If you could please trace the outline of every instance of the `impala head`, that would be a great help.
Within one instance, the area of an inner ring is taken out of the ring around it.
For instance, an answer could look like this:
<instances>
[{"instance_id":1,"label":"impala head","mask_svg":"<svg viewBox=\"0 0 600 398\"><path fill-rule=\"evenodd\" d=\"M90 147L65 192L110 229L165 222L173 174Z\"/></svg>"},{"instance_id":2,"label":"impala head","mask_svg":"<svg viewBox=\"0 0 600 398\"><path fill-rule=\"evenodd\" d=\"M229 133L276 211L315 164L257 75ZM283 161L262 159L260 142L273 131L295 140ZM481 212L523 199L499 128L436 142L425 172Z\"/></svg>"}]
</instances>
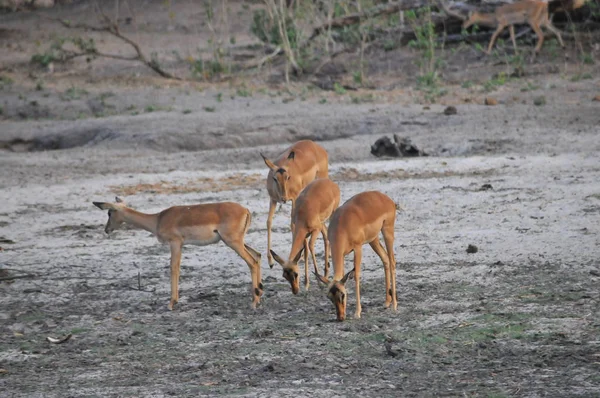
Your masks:
<instances>
[{"instance_id":1,"label":"impala head","mask_svg":"<svg viewBox=\"0 0 600 398\"><path fill-rule=\"evenodd\" d=\"M111 232L119 228L124 221L124 216L122 211L126 206L123 200L116 196L115 201L117 203L99 202L93 202L94 205L102 210L108 210L108 219L107 223L105 227L105 233L109 234Z\"/></svg>"},{"instance_id":2,"label":"impala head","mask_svg":"<svg viewBox=\"0 0 600 398\"><path fill-rule=\"evenodd\" d=\"M315 270L314 272L318 280L328 286L328 297L332 302L336 310L337 321L345 321L346 314L347 294L345 286L347 280L353 278L355 270L353 269L345 274L341 280L334 280L330 281L326 278L322 276Z\"/></svg>"},{"instance_id":3,"label":"impala head","mask_svg":"<svg viewBox=\"0 0 600 398\"><path fill-rule=\"evenodd\" d=\"M261 153L261 155L265 163L270 169L273 173L272 177L274 181L275 188L279 194L283 203L284 203L291 199L289 191L290 179L290 175L288 171L288 166L284 165L281 167L279 167L272 162L272 161L268 159ZM293 161L295 158L295 152L291 151L287 159Z\"/></svg>"},{"instance_id":4,"label":"impala head","mask_svg":"<svg viewBox=\"0 0 600 398\"><path fill-rule=\"evenodd\" d=\"M469 11L467 18L463 23L462 25L462 29L466 29L472 25L476 23L481 19L480 17L480 13L477 11Z\"/></svg>"},{"instance_id":5,"label":"impala head","mask_svg":"<svg viewBox=\"0 0 600 398\"><path fill-rule=\"evenodd\" d=\"M300 260L303 250L302 248L293 259L294 260L285 261L280 257L271 249L271 253L274 259L282 266L283 270L283 277L290 283L293 294L298 294L300 287L299 271L298 262Z\"/></svg>"}]
</instances>

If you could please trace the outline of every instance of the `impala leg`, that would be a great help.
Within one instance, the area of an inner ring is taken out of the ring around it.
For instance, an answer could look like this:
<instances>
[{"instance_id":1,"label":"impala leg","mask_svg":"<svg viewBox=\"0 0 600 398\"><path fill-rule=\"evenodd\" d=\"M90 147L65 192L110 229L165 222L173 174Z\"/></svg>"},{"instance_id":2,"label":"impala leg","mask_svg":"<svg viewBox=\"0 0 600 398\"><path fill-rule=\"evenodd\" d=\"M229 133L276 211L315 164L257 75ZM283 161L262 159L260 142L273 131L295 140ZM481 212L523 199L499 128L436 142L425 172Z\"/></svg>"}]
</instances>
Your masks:
<instances>
[{"instance_id":1,"label":"impala leg","mask_svg":"<svg viewBox=\"0 0 600 398\"><path fill-rule=\"evenodd\" d=\"M546 24L546 28L554 34L557 38L562 48L565 48L565 45L562 39L560 32L554 27L550 21Z\"/></svg>"},{"instance_id":2,"label":"impala leg","mask_svg":"<svg viewBox=\"0 0 600 398\"><path fill-rule=\"evenodd\" d=\"M384 224L382 231L384 238L386 249L388 255L390 267L390 284L392 300L392 307L395 312L397 309L397 301L396 278L396 261L394 251L394 223L393 221L387 225Z\"/></svg>"},{"instance_id":3,"label":"impala leg","mask_svg":"<svg viewBox=\"0 0 600 398\"><path fill-rule=\"evenodd\" d=\"M513 46L516 55L517 49L517 48L515 36L515 32L514 25L510 25L509 30L510 36Z\"/></svg>"},{"instance_id":4,"label":"impala leg","mask_svg":"<svg viewBox=\"0 0 600 398\"><path fill-rule=\"evenodd\" d=\"M328 279L329 269L330 247L328 239L327 231L327 227L323 224L322 223L321 229L321 233L324 241L325 257L325 264L324 277Z\"/></svg>"},{"instance_id":5,"label":"impala leg","mask_svg":"<svg viewBox=\"0 0 600 398\"><path fill-rule=\"evenodd\" d=\"M354 266L355 276L354 274L355 279L356 301L356 310L354 316L355 319L360 319L362 310L360 298L360 281L361 267L360 269L362 258L362 246L358 246L358 247L354 249Z\"/></svg>"},{"instance_id":6,"label":"impala leg","mask_svg":"<svg viewBox=\"0 0 600 398\"><path fill-rule=\"evenodd\" d=\"M488 47L487 52L488 56L490 54L494 44L499 34L503 31L506 26L505 24L500 24L497 29L494 33L491 39Z\"/></svg>"},{"instance_id":7,"label":"impala leg","mask_svg":"<svg viewBox=\"0 0 600 398\"><path fill-rule=\"evenodd\" d=\"M309 273L308 269L309 265L309 241L308 237L306 238L305 238L303 243L304 249L304 254L305 276L305 290L308 291L310 284ZM312 233L311 235L311 240L312 238Z\"/></svg>"},{"instance_id":8,"label":"impala leg","mask_svg":"<svg viewBox=\"0 0 600 398\"><path fill-rule=\"evenodd\" d=\"M385 304L385 308L388 308L392 302L392 291L390 287L391 283L391 272L388 253L385 250L381 244L378 237L376 239L369 243L371 247L380 258L382 262L384 267L385 277L385 285L386 295Z\"/></svg>"},{"instance_id":9,"label":"impala leg","mask_svg":"<svg viewBox=\"0 0 600 398\"><path fill-rule=\"evenodd\" d=\"M261 254L253 248L246 244L244 244L245 249L251 254L258 265L257 268L257 279L258 287L260 290L262 295L263 288L261 270Z\"/></svg>"},{"instance_id":10,"label":"impala leg","mask_svg":"<svg viewBox=\"0 0 600 398\"><path fill-rule=\"evenodd\" d=\"M292 199L291 202L292 207L291 214L290 226L290 230L293 231L295 230L294 225L295 204L295 199Z\"/></svg>"},{"instance_id":11,"label":"impala leg","mask_svg":"<svg viewBox=\"0 0 600 398\"><path fill-rule=\"evenodd\" d=\"M172 310L175 303L177 303L179 299L178 290L178 286L180 266L181 257L182 241L171 241L170 244L171 255L170 266L171 270L170 274L171 282L171 299L167 309Z\"/></svg>"},{"instance_id":12,"label":"impala leg","mask_svg":"<svg viewBox=\"0 0 600 398\"><path fill-rule=\"evenodd\" d=\"M247 264L250 270L252 282L252 293L253 297L252 308L254 308L259 304L262 293L262 284L259 284L260 272L260 263L252 256L251 251L247 250L243 241L236 239L232 239L227 236L220 235L224 243L235 251Z\"/></svg>"},{"instance_id":13,"label":"impala leg","mask_svg":"<svg viewBox=\"0 0 600 398\"><path fill-rule=\"evenodd\" d=\"M315 252L315 245L318 231L312 231L310 237L310 241L309 245L314 268L316 273L318 273L318 271ZM308 266L308 261L306 264L305 273L307 281L309 277ZM308 281L307 285L306 289L308 290ZM306 254L306 249L305 251L305 256Z\"/></svg>"},{"instance_id":14,"label":"impala leg","mask_svg":"<svg viewBox=\"0 0 600 398\"><path fill-rule=\"evenodd\" d=\"M536 34L538 38L538 41L536 46L534 50L534 53L538 53L541 48L542 45L544 40L544 36L542 31L541 29L536 23L530 22L530 25Z\"/></svg>"},{"instance_id":15,"label":"impala leg","mask_svg":"<svg viewBox=\"0 0 600 398\"><path fill-rule=\"evenodd\" d=\"M272 269L274 264L274 260L271 254L271 238L272 222L274 215L277 203L271 199L270 204L269 211L267 221L267 225L268 247L267 251L268 259L268 263L271 269Z\"/></svg>"}]
</instances>

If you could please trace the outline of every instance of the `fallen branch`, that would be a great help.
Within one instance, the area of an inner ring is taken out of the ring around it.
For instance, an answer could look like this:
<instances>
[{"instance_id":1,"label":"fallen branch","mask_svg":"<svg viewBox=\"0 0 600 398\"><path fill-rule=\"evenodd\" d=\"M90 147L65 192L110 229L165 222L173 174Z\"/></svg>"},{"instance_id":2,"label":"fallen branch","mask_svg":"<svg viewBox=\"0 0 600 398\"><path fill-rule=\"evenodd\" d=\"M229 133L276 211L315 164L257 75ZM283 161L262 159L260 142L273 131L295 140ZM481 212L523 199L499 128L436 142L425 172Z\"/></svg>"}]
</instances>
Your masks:
<instances>
[{"instance_id":1,"label":"fallen branch","mask_svg":"<svg viewBox=\"0 0 600 398\"><path fill-rule=\"evenodd\" d=\"M137 55L133 57L121 56L122 55L104 53L99 51L95 48L83 48L81 53L62 49L66 55L66 59L72 59L77 57L90 55L128 61L138 61L144 64L158 74L163 77L176 80L182 80L182 79L166 71L153 59L148 60L141 49L138 43L121 33L118 23L106 15L97 2L95 4L98 15L98 17L104 25L100 26L96 26L85 23L71 23L70 21L58 18L45 18L57 22L69 29L80 29L98 32L106 32L114 36L128 44L133 48Z\"/></svg>"},{"instance_id":2,"label":"fallen branch","mask_svg":"<svg viewBox=\"0 0 600 398\"><path fill-rule=\"evenodd\" d=\"M280 47L276 47L273 51L273 52L258 60L252 61L245 64L242 68L243 69L251 69L255 68L255 67L260 69L265 63L280 55L284 54L284 52Z\"/></svg>"},{"instance_id":3,"label":"fallen branch","mask_svg":"<svg viewBox=\"0 0 600 398\"><path fill-rule=\"evenodd\" d=\"M16 275L5 277L0 277L0 281L7 281L11 280L27 278L34 277L37 275L31 274L25 274L23 275Z\"/></svg>"}]
</instances>

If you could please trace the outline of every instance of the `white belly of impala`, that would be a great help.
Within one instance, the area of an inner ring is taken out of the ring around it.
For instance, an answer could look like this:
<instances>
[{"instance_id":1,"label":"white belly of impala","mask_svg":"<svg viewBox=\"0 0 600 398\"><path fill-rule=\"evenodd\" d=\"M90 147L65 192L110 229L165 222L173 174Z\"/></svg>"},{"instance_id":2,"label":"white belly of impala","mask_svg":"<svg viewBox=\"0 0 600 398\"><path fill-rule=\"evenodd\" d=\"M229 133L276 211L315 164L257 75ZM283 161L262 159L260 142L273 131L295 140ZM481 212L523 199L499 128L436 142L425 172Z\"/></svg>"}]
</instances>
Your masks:
<instances>
[{"instance_id":1,"label":"white belly of impala","mask_svg":"<svg viewBox=\"0 0 600 398\"><path fill-rule=\"evenodd\" d=\"M203 246L212 244L216 243L221 239L218 235L212 239L206 240L191 240L193 239L187 240L187 238L184 242L184 244L188 245L192 245Z\"/></svg>"},{"instance_id":2,"label":"white belly of impala","mask_svg":"<svg viewBox=\"0 0 600 398\"><path fill-rule=\"evenodd\" d=\"M192 229L183 230L182 232L184 239L184 244L195 245L201 246L213 244L219 241L220 237L218 233L214 232L214 228L194 228Z\"/></svg>"}]
</instances>

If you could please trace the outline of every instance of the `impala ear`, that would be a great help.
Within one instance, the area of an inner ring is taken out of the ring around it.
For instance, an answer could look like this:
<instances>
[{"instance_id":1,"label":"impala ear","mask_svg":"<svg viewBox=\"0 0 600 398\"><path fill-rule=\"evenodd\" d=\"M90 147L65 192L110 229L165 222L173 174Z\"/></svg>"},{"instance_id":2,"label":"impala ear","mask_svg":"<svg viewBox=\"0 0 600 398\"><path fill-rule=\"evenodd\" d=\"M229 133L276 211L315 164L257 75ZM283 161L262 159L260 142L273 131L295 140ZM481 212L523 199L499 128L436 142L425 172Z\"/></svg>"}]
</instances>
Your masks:
<instances>
[{"instance_id":1,"label":"impala ear","mask_svg":"<svg viewBox=\"0 0 600 398\"><path fill-rule=\"evenodd\" d=\"M288 156L288 159L292 159L291 160L295 159L295 152L293 151L291 151Z\"/></svg>"},{"instance_id":2,"label":"impala ear","mask_svg":"<svg viewBox=\"0 0 600 398\"><path fill-rule=\"evenodd\" d=\"M115 198L115 202L118 203L124 203L124 202L120 197L116 196Z\"/></svg>"},{"instance_id":3,"label":"impala ear","mask_svg":"<svg viewBox=\"0 0 600 398\"><path fill-rule=\"evenodd\" d=\"M340 282L343 285L345 285L348 279L353 279L355 276L355 269L353 269L350 271L345 275L344 276Z\"/></svg>"},{"instance_id":4,"label":"impala ear","mask_svg":"<svg viewBox=\"0 0 600 398\"><path fill-rule=\"evenodd\" d=\"M303 246L294 258L293 261L294 263L298 263L298 262L300 259L302 255L304 248Z\"/></svg>"},{"instance_id":5,"label":"impala ear","mask_svg":"<svg viewBox=\"0 0 600 398\"><path fill-rule=\"evenodd\" d=\"M272 250L270 252L273 257L282 267L285 266L285 261Z\"/></svg>"},{"instance_id":6,"label":"impala ear","mask_svg":"<svg viewBox=\"0 0 600 398\"><path fill-rule=\"evenodd\" d=\"M318 271L314 270L313 273L316 277L318 282L322 285L325 286L329 285L330 281L325 277L319 274Z\"/></svg>"},{"instance_id":7,"label":"impala ear","mask_svg":"<svg viewBox=\"0 0 600 398\"><path fill-rule=\"evenodd\" d=\"M122 205L118 205L113 203L105 202L92 202L95 206L102 210L114 210L116 211L121 210L125 207Z\"/></svg>"},{"instance_id":8,"label":"impala ear","mask_svg":"<svg viewBox=\"0 0 600 398\"><path fill-rule=\"evenodd\" d=\"M264 161L267 166L268 167L272 170L274 171L278 169L278 168L272 161L267 158L261 153L260 154Z\"/></svg>"},{"instance_id":9,"label":"impala ear","mask_svg":"<svg viewBox=\"0 0 600 398\"><path fill-rule=\"evenodd\" d=\"M107 204L108 206L108 203L102 202L92 202L95 206L102 210L104 210L108 209Z\"/></svg>"}]
</instances>

